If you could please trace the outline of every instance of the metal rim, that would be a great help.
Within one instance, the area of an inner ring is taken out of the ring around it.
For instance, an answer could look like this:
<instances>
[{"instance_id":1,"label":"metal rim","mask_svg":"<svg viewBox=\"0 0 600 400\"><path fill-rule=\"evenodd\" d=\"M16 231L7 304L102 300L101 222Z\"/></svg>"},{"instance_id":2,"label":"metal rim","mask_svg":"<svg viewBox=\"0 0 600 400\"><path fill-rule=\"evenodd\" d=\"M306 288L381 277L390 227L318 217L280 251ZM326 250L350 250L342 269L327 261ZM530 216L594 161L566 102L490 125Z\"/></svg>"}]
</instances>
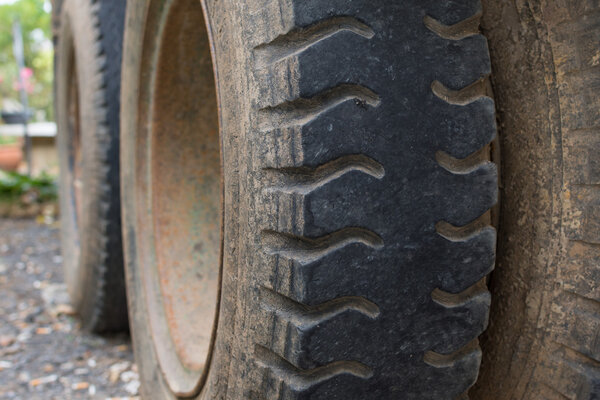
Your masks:
<instances>
[{"instance_id":1,"label":"metal rim","mask_svg":"<svg viewBox=\"0 0 600 400\"><path fill-rule=\"evenodd\" d=\"M178 396L191 396L198 393L205 379L212 351L218 315L223 235L221 143L216 92L210 42L200 2L196 0L157 0L150 4L146 25L140 86L149 88L148 96L140 96L138 115L144 119L144 126L137 134L135 168L140 178L136 183L136 203L142 212L135 223L140 253L139 266L150 325L150 330L162 374L171 390Z\"/></svg>"}]
</instances>

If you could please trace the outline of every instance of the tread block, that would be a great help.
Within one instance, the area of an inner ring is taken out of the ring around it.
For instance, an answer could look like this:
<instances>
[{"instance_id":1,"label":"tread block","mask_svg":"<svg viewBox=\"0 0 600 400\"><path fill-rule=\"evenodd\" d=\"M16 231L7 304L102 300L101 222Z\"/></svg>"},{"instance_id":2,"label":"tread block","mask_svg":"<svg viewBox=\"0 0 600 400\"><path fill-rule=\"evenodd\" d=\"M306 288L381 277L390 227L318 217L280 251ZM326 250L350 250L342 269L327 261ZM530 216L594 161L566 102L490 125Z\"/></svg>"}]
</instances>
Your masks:
<instances>
[{"instance_id":1,"label":"tread block","mask_svg":"<svg viewBox=\"0 0 600 400\"><path fill-rule=\"evenodd\" d=\"M567 249L567 253L569 257L567 262L561 270L559 279L563 282L563 287L565 291L576 293L584 297L600 301L600 246L579 241L569 241Z\"/></svg>"},{"instance_id":2,"label":"tread block","mask_svg":"<svg viewBox=\"0 0 600 400\"><path fill-rule=\"evenodd\" d=\"M569 24L576 23L587 15L597 13L600 9L600 3L596 0L557 0L547 3L547 8L545 11L547 22L551 27L555 27L560 24ZM564 10L568 10L566 14Z\"/></svg>"},{"instance_id":3,"label":"tread block","mask_svg":"<svg viewBox=\"0 0 600 400\"><path fill-rule=\"evenodd\" d=\"M571 292L563 292L556 304L560 304L560 306L555 306L553 312L561 315L556 317L562 322L555 329L559 341L574 350L596 361L600 367L600 301L584 297L578 294Z\"/></svg>"},{"instance_id":4,"label":"tread block","mask_svg":"<svg viewBox=\"0 0 600 400\"><path fill-rule=\"evenodd\" d=\"M565 177L567 181L579 184L596 185L600 185L600 161L598 158L598 152L600 148L600 126L593 129L577 131L572 131L562 137L564 140L563 145L565 169Z\"/></svg>"},{"instance_id":5,"label":"tread block","mask_svg":"<svg viewBox=\"0 0 600 400\"><path fill-rule=\"evenodd\" d=\"M587 129L600 126L600 110L597 106L600 102L600 73L587 73L585 74L572 74L559 76L558 81L558 86L561 99L561 122L563 127L569 130ZM595 66L596 70L600 70L600 66Z\"/></svg>"},{"instance_id":6,"label":"tread block","mask_svg":"<svg viewBox=\"0 0 600 400\"><path fill-rule=\"evenodd\" d=\"M399 234L396 225L388 223L391 219L379 207L365 208L364 204L381 204L381 187L389 186L399 196L392 219L397 222L418 219L431 230L438 222L444 221L457 226L467 225L488 211L498 200L497 168L495 164L487 162L465 169L474 169L469 172L457 171L451 172L439 164L432 153L431 158L405 161L400 168L390 170L386 168L386 175L379 180L362 174L347 174L307 194L304 215L307 224L305 233L310 236L322 236L333 230L342 229L346 226L360 226L376 231L386 241L390 240L395 241ZM421 162L421 167L412 168L431 168L430 179L417 187L410 184L396 184L397 180L402 178L402 168L408 168L415 162ZM409 234L414 229L423 229L409 225L405 225L405 233ZM444 192L442 188L442 181L445 185L454 187L452 191ZM410 209L410 204L421 204L419 208ZM361 210L361 212L349 212L349 210Z\"/></svg>"},{"instance_id":7,"label":"tread block","mask_svg":"<svg viewBox=\"0 0 600 400\"><path fill-rule=\"evenodd\" d=\"M600 186L592 185L571 185L569 189L565 193L565 215L563 223L569 239L582 241L590 243L600 243Z\"/></svg>"},{"instance_id":8,"label":"tread block","mask_svg":"<svg viewBox=\"0 0 600 400\"><path fill-rule=\"evenodd\" d=\"M600 369L596 363L592 363L576 351L562 345L556 344L554 349L543 362L543 372L548 378L545 385L550 388L552 392L561 394L564 398L573 399L594 399L596 394L600 391Z\"/></svg>"}]
</instances>

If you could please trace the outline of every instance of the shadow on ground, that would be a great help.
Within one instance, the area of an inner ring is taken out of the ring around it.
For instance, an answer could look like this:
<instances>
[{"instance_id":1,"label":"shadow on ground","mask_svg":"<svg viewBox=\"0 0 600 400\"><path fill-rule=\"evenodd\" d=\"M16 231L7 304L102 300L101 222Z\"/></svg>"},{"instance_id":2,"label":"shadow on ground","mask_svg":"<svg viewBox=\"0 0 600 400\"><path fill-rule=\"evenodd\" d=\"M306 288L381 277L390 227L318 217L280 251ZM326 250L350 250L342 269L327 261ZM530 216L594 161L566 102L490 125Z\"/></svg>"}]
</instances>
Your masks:
<instances>
[{"instance_id":1,"label":"shadow on ground","mask_svg":"<svg viewBox=\"0 0 600 400\"><path fill-rule=\"evenodd\" d=\"M53 399L131 399L138 395L139 382L128 336L124 335L101 337L82 332L70 306L62 278L62 269L57 228L28 220L0 219L0 399L48 400Z\"/></svg>"}]
</instances>

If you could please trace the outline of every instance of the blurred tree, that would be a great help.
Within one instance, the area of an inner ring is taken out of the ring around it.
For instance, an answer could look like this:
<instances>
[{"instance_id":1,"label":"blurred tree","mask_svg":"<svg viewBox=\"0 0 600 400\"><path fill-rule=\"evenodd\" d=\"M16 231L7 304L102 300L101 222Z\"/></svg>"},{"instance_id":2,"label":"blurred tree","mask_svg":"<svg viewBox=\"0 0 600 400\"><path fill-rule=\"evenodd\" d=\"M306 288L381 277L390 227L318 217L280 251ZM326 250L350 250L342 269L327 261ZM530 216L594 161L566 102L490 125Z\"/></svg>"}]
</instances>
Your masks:
<instances>
[{"instance_id":1,"label":"blurred tree","mask_svg":"<svg viewBox=\"0 0 600 400\"><path fill-rule=\"evenodd\" d=\"M51 39L51 8L49 0L1 0L0 5L0 99L11 99L18 100L17 68L13 53L12 27L14 20L18 18L22 25L26 67L30 68L32 73L26 85L30 96L30 107L37 111L43 111L47 119L52 119L53 115L52 94L53 64L53 51Z\"/></svg>"}]
</instances>

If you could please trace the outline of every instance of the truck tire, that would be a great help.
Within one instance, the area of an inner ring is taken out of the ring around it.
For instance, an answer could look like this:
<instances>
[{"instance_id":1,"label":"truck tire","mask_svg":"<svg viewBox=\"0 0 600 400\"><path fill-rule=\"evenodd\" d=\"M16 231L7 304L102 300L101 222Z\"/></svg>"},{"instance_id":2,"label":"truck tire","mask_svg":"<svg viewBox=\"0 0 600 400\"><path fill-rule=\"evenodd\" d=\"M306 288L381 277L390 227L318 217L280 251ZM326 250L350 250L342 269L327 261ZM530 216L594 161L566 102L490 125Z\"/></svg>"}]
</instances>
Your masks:
<instances>
[{"instance_id":1,"label":"truck tire","mask_svg":"<svg viewBox=\"0 0 600 400\"><path fill-rule=\"evenodd\" d=\"M497 267L491 281L493 297L490 326L482 342L484 356L481 376L471 396L476 399L505 400L556 399L591 400L600 398L600 196L600 171L598 160L600 149L600 1L536 0L525 2L485 0L483 26L490 43L501 130L502 189Z\"/></svg>"},{"instance_id":2,"label":"truck tire","mask_svg":"<svg viewBox=\"0 0 600 400\"><path fill-rule=\"evenodd\" d=\"M119 136L120 78L123 22L125 9L124 1L63 0L61 7L57 52L56 83L56 105L58 128L58 147L61 171L60 183L61 235L65 278L72 303L80 315L83 327L94 332L125 330L128 326L123 265L120 213L119 160Z\"/></svg>"},{"instance_id":3,"label":"truck tire","mask_svg":"<svg viewBox=\"0 0 600 400\"><path fill-rule=\"evenodd\" d=\"M488 157L496 132L494 104L487 85L490 66L486 39L477 31L482 10L478 0L411 0L399 2L386 0L224 0L131 0L127 5L123 63L121 164L124 247L131 329L145 399L201 398L206 399L463 399L477 377L481 356L477 338L487 325L490 296L484 281L494 266L496 237L489 210L497 201L497 169Z\"/></svg>"}]
</instances>

